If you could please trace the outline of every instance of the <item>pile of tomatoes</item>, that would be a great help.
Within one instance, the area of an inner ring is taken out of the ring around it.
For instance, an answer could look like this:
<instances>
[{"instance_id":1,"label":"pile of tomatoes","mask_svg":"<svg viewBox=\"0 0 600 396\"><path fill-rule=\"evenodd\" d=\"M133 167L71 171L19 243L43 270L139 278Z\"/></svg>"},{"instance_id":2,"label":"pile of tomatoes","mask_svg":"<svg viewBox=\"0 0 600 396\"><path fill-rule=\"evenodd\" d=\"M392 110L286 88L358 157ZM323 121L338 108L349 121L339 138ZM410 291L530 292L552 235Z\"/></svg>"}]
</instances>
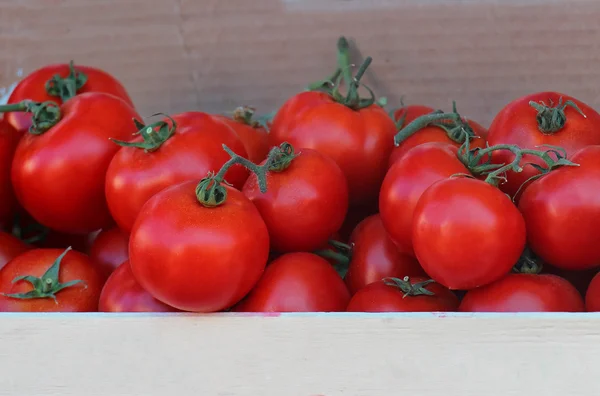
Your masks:
<instances>
[{"instance_id":1,"label":"pile of tomatoes","mask_svg":"<svg viewBox=\"0 0 600 396\"><path fill-rule=\"evenodd\" d=\"M533 93L506 104L487 128L459 114L455 104L447 112L422 105L404 105L391 111L361 80L372 60L369 56L358 67L350 63L347 40L339 38L336 73L286 100L273 115L257 117L253 108L242 107L223 115L192 111L176 114L157 114L142 120L124 86L113 76L96 68L71 64L49 65L27 75L11 93L0 123L0 311L67 312L384 312L437 311L489 312L600 311L600 233L600 114L577 98L554 92Z\"/></svg>"}]
</instances>

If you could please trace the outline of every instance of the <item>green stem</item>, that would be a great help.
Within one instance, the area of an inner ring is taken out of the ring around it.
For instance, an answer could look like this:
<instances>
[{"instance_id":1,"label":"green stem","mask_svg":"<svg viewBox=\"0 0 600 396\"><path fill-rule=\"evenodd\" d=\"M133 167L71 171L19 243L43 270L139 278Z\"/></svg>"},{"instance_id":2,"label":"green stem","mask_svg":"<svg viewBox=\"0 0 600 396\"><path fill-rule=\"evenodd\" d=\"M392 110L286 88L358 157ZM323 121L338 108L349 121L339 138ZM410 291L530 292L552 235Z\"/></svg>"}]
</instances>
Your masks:
<instances>
[{"instance_id":1,"label":"green stem","mask_svg":"<svg viewBox=\"0 0 600 396\"><path fill-rule=\"evenodd\" d=\"M337 45L338 52L337 59L338 67L341 71L344 83L346 87L350 87L352 83L353 79L351 70L351 66L349 49L349 43L345 37L341 36L338 40Z\"/></svg>"},{"instance_id":2,"label":"green stem","mask_svg":"<svg viewBox=\"0 0 600 396\"><path fill-rule=\"evenodd\" d=\"M543 268L543 264L539 258L533 253L529 247L526 247L523 252L517 263L513 267L513 272L517 273L532 274L540 274Z\"/></svg>"},{"instance_id":3,"label":"green stem","mask_svg":"<svg viewBox=\"0 0 600 396\"><path fill-rule=\"evenodd\" d=\"M46 92L51 96L59 97L64 102L75 96L80 89L84 86L88 79L87 75L75 69L73 60L69 62L69 75L64 78L57 74L47 81L45 85Z\"/></svg>"},{"instance_id":4,"label":"green stem","mask_svg":"<svg viewBox=\"0 0 600 396\"><path fill-rule=\"evenodd\" d=\"M276 172L282 172L290 166L292 162L297 156L295 153L294 147L290 144L285 142L279 146L280 152L274 158L268 169L269 171Z\"/></svg>"},{"instance_id":5,"label":"green stem","mask_svg":"<svg viewBox=\"0 0 600 396\"><path fill-rule=\"evenodd\" d=\"M549 106L542 102L538 103L530 100L529 105L533 107L537 112L536 118L538 123L538 127L541 132L545 134L553 134L562 129L565 125L567 120L565 112L566 107L569 106L573 108L582 116L586 119L586 116L574 101L568 100L563 103L563 99L561 96L555 108L551 101Z\"/></svg>"},{"instance_id":6,"label":"green stem","mask_svg":"<svg viewBox=\"0 0 600 396\"><path fill-rule=\"evenodd\" d=\"M51 101L41 102L34 102L29 100L25 100L19 103L0 106L0 113L13 112L24 112L32 114L32 124L29 129L29 132L36 135L42 134L55 125L61 120L61 115L60 106L56 103Z\"/></svg>"},{"instance_id":7,"label":"green stem","mask_svg":"<svg viewBox=\"0 0 600 396\"><path fill-rule=\"evenodd\" d=\"M391 277L387 277L381 280L387 285L398 288L403 292L403 298L410 296L417 296L421 295L432 296L436 294L425 287L436 281L432 280L428 280L412 284L409 277L406 276L402 279Z\"/></svg>"},{"instance_id":8,"label":"green stem","mask_svg":"<svg viewBox=\"0 0 600 396\"><path fill-rule=\"evenodd\" d=\"M403 128L404 120L400 120L397 124L399 131L394 137L394 143L397 147L405 140L427 126L434 126L443 129L451 140L461 144L465 142L469 138L474 137L474 133L471 127L462 118L458 112L456 112L454 103L454 111L449 113L445 113L438 111L418 117L404 127Z\"/></svg>"},{"instance_id":9,"label":"green stem","mask_svg":"<svg viewBox=\"0 0 600 396\"><path fill-rule=\"evenodd\" d=\"M174 135L177 127L177 125L174 119L167 115L162 113L158 113L151 116L154 117L160 115L168 118L172 122L170 124L164 120L162 120L147 126L139 121L134 119L134 122L138 128L138 131L133 135L141 135L144 140L141 142L133 142L123 141L111 138L110 140L123 147L133 147L142 149L146 152L152 152L157 150L169 139Z\"/></svg>"}]
</instances>

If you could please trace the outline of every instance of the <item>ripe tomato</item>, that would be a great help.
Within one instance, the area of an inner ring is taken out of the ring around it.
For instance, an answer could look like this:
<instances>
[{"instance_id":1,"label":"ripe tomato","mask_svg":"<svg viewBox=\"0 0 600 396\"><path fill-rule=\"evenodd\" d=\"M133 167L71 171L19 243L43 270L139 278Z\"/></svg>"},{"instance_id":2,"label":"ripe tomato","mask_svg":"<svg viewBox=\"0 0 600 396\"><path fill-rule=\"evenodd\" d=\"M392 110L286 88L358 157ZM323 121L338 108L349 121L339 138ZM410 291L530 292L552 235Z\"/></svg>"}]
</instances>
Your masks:
<instances>
[{"instance_id":1,"label":"ripe tomato","mask_svg":"<svg viewBox=\"0 0 600 396\"><path fill-rule=\"evenodd\" d=\"M350 301L347 308L347 312L439 312L456 311L459 304L459 299L452 291L424 277L404 277L403 279L393 278L386 278L370 284L356 292Z\"/></svg>"},{"instance_id":2,"label":"ripe tomato","mask_svg":"<svg viewBox=\"0 0 600 396\"><path fill-rule=\"evenodd\" d=\"M311 148L332 158L340 167L347 179L351 206L371 204L376 201L377 195L387 168L388 159L393 147L393 137L395 133L395 124L382 107L375 104L356 110L335 101L333 97L324 92L307 91L294 96L281 107L274 118L270 134L272 147L287 141L297 149Z\"/></svg>"},{"instance_id":3,"label":"ripe tomato","mask_svg":"<svg viewBox=\"0 0 600 396\"><path fill-rule=\"evenodd\" d=\"M300 252L282 255L271 263L267 268L262 277L248 296L231 310L237 312L335 312L344 311L350 299L350 294L342 279L328 262L324 259L311 253Z\"/></svg>"},{"instance_id":4,"label":"ripe tomato","mask_svg":"<svg viewBox=\"0 0 600 396\"><path fill-rule=\"evenodd\" d=\"M114 270L104 285L99 300L99 311L104 312L176 312L178 310L163 303L156 299L141 287L134 277L128 259Z\"/></svg>"},{"instance_id":5,"label":"ripe tomato","mask_svg":"<svg viewBox=\"0 0 600 396\"><path fill-rule=\"evenodd\" d=\"M59 249L34 249L25 252L7 263L0 271L0 312L90 312L97 311L102 282L98 273L91 261L86 255L69 249L63 251Z\"/></svg>"},{"instance_id":6,"label":"ripe tomato","mask_svg":"<svg viewBox=\"0 0 600 396\"><path fill-rule=\"evenodd\" d=\"M4 120L0 120L0 228L5 228L11 223L17 206L17 202L14 193L10 177L13 157L19 138L16 131Z\"/></svg>"},{"instance_id":7,"label":"ripe tomato","mask_svg":"<svg viewBox=\"0 0 600 396\"><path fill-rule=\"evenodd\" d=\"M9 233L0 231L0 269L3 267L11 260L22 253L31 249L31 247L26 244L22 241Z\"/></svg>"},{"instance_id":8,"label":"ripe tomato","mask_svg":"<svg viewBox=\"0 0 600 396\"><path fill-rule=\"evenodd\" d=\"M436 182L423 193L414 211L412 242L416 256L426 273L434 280L451 289L467 290L494 282L507 274L517 262L525 247L526 237L525 221L510 199L497 188L483 181L464 177L455 177Z\"/></svg>"},{"instance_id":9,"label":"ripe tomato","mask_svg":"<svg viewBox=\"0 0 600 396\"><path fill-rule=\"evenodd\" d=\"M497 114L489 129L488 139L489 145L506 144L514 144L524 149L533 149L539 146L548 145L559 146L566 150L568 160L577 151L585 146L600 144L600 114L584 103L570 96L554 92L542 92L522 97L510 103ZM521 185L531 177L540 172L531 166L523 166L523 171L518 173L511 171L507 173L507 181L499 187L513 198ZM493 152L493 163L510 163L514 158L514 154L508 151ZM544 165L538 157L526 155L521 159L521 164L532 163ZM585 116L579 113L569 102L575 104Z\"/></svg>"},{"instance_id":10,"label":"ripe tomato","mask_svg":"<svg viewBox=\"0 0 600 396\"><path fill-rule=\"evenodd\" d=\"M600 202L597 197L597 192L600 187L600 146L590 146L577 152L571 160L580 166L566 166L552 171L530 184L522 194L518 207L526 220L529 247L545 262L556 267L569 270L591 269L600 265L600 252L598 248L600 241L596 229L600 221Z\"/></svg>"},{"instance_id":11,"label":"ripe tomato","mask_svg":"<svg viewBox=\"0 0 600 396\"><path fill-rule=\"evenodd\" d=\"M355 229L350 238L352 249L351 259L348 271L344 279L352 295L367 285L387 277L398 278L402 279L406 276L425 276L425 272L414 258L399 252L397 248L385 230L379 215L373 215L362 221Z\"/></svg>"},{"instance_id":12,"label":"ripe tomato","mask_svg":"<svg viewBox=\"0 0 600 396\"><path fill-rule=\"evenodd\" d=\"M239 191L223 184L227 195L224 204L214 207L206 207L199 203L195 192L198 182L188 181L168 188L153 196L141 209L130 236L130 264L134 275L142 287L159 300L178 309L197 312L215 312L231 307L246 295L262 275L269 255L269 237L267 228L256 207Z\"/></svg>"},{"instance_id":13,"label":"ripe tomato","mask_svg":"<svg viewBox=\"0 0 600 396\"><path fill-rule=\"evenodd\" d=\"M382 222L390 237L403 253L414 256L413 242L412 238L414 210L421 195L427 188L436 182L447 178L455 174L469 174L468 170L457 157L457 149L452 145L445 143L427 143L412 149L399 161L390 168L382 185L379 200L379 206Z\"/></svg>"},{"instance_id":14,"label":"ripe tomato","mask_svg":"<svg viewBox=\"0 0 600 396\"><path fill-rule=\"evenodd\" d=\"M225 116L216 116L222 121L232 128L242 142L248 155L248 159L254 163L259 163L266 159L270 149L270 141L268 132L260 123L252 119L254 113L254 109L247 107L239 107L234 113L233 119Z\"/></svg>"},{"instance_id":15,"label":"ripe tomato","mask_svg":"<svg viewBox=\"0 0 600 396\"><path fill-rule=\"evenodd\" d=\"M96 265L104 279L107 279L112 272L125 261L129 258L129 254L128 250L129 244L129 235L117 227L101 231L95 239L90 250L90 257Z\"/></svg>"},{"instance_id":16,"label":"ripe tomato","mask_svg":"<svg viewBox=\"0 0 600 396\"><path fill-rule=\"evenodd\" d=\"M12 167L12 182L17 198L25 210L39 223L54 230L74 234L86 234L110 225L112 221L106 202L104 191L105 175L110 161L119 148L108 138L127 139L137 130L131 119L139 116L126 102L114 96L100 93L85 93L74 97L61 106L61 118L56 125L39 135L28 133L24 135L16 149Z\"/></svg>"},{"instance_id":17,"label":"ripe tomato","mask_svg":"<svg viewBox=\"0 0 600 396\"><path fill-rule=\"evenodd\" d=\"M587 291L585 295L585 304L587 312L600 312L600 272L594 276L588 287Z\"/></svg>"},{"instance_id":18,"label":"ripe tomato","mask_svg":"<svg viewBox=\"0 0 600 396\"><path fill-rule=\"evenodd\" d=\"M534 274L509 274L496 282L468 291L462 300L459 308L460 312L579 312L584 311L584 304L581 296L574 286L564 279L555 275L545 274L540 275Z\"/></svg>"},{"instance_id":19,"label":"ripe tomato","mask_svg":"<svg viewBox=\"0 0 600 396\"><path fill-rule=\"evenodd\" d=\"M147 141L153 149L146 150L142 148L147 144L142 136L130 142L139 146L128 146L120 148L113 158L108 167L105 186L106 198L110 211L118 226L124 230L130 232L137 216L144 204L154 195L165 188L189 180L199 180L211 172L217 171L231 157L222 149L223 144L245 158L247 154L242 142L231 128L217 118L202 112L185 112L172 117L176 124L174 132L170 120L164 120L150 126L153 130L152 135L158 142ZM226 178L234 187L241 188L248 175L247 169L237 165L229 171Z\"/></svg>"},{"instance_id":20,"label":"ripe tomato","mask_svg":"<svg viewBox=\"0 0 600 396\"><path fill-rule=\"evenodd\" d=\"M16 86L9 98L7 104L14 104L25 100L31 100L35 102L41 102L52 101L60 104L70 96L74 93L68 92L70 83L76 88L76 93L99 92L117 96L128 104L133 107L132 101L122 84L111 75L101 70L86 66L74 66L67 64L55 64L46 66L34 71L21 80ZM6 121L22 135L27 132L31 124L31 113L10 112L6 114ZM54 87L48 90L48 83ZM58 95L53 95L49 93L63 93ZM59 80L54 76L60 76Z\"/></svg>"},{"instance_id":21,"label":"ripe tomato","mask_svg":"<svg viewBox=\"0 0 600 396\"><path fill-rule=\"evenodd\" d=\"M290 151L284 154L282 169L272 169L267 175L267 190L264 194L260 190L257 176L251 173L242 191L256 206L266 224L269 231L271 250L281 252L312 251L321 247L327 242L331 235L339 230L343 223L348 207L348 190L346 180L338 165L332 160L315 150L303 149L294 154L292 147L286 146Z\"/></svg>"}]
</instances>

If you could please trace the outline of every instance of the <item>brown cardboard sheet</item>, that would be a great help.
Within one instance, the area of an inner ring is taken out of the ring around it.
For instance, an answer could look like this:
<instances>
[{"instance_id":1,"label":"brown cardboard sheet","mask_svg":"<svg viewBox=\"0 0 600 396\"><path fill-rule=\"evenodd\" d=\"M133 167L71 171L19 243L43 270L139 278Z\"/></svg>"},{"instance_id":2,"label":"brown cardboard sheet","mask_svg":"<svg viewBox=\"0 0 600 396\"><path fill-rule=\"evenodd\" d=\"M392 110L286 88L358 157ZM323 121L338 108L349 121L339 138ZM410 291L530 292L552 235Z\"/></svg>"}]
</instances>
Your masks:
<instances>
[{"instance_id":1,"label":"brown cardboard sheet","mask_svg":"<svg viewBox=\"0 0 600 396\"><path fill-rule=\"evenodd\" d=\"M339 35L347 35L357 46L355 53L362 56L371 55L374 61L366 80L379 95L388 97L391 105L397 105L402 94L407 103L421 103L447 109L455 99L461 113L487 125L503 104L518 96L532 91L555 90L571 94L600 109L600 2L596 0L231 0L0 0L0 87L6 88L18 79L17 73L27 73L47 63L73 61L103 68L114 74L126 85L142 114L196 110L223 112L242 104L253 105L263 112L271 111L290 95L329 73L335 65L335 42Z\"/></svg>"}]
</instances>

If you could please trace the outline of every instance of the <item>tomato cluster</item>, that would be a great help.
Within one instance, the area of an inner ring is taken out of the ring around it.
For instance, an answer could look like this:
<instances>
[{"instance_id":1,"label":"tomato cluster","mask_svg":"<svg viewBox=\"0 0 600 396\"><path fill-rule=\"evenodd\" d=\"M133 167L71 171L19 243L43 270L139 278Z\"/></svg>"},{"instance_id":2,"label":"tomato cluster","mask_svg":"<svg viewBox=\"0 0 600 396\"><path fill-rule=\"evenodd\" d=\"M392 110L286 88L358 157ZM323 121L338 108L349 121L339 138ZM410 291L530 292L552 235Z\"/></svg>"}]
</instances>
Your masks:
<instances>
[{"instance_id":1,"label":"tomato cluster","mask_svg":"<svg viewBox=\"0 0 600 396\"><path fill-rule=\"evenodd\" d=\"M240 107L228 115L192 111L176 114L155 114L152 122L143 122L125 88L116 78L99 69L72 64L50 65L29 74L17 85L6 105L1 106L0 137L0 311L211 312L395 312L440 311L487 312L600 311L600 236L595 232L600 223L600 113L574 97L554 92L537 93L518 98L499 111L489 129L459 114L455 105L447 112L424 105L404 105L390 112L361 81L372 60L368 56L353 75L346 39L338 40L338 63L334 75L289 98L272 116L256 117L252 107Z\"/></svg>"}]
</instances>

